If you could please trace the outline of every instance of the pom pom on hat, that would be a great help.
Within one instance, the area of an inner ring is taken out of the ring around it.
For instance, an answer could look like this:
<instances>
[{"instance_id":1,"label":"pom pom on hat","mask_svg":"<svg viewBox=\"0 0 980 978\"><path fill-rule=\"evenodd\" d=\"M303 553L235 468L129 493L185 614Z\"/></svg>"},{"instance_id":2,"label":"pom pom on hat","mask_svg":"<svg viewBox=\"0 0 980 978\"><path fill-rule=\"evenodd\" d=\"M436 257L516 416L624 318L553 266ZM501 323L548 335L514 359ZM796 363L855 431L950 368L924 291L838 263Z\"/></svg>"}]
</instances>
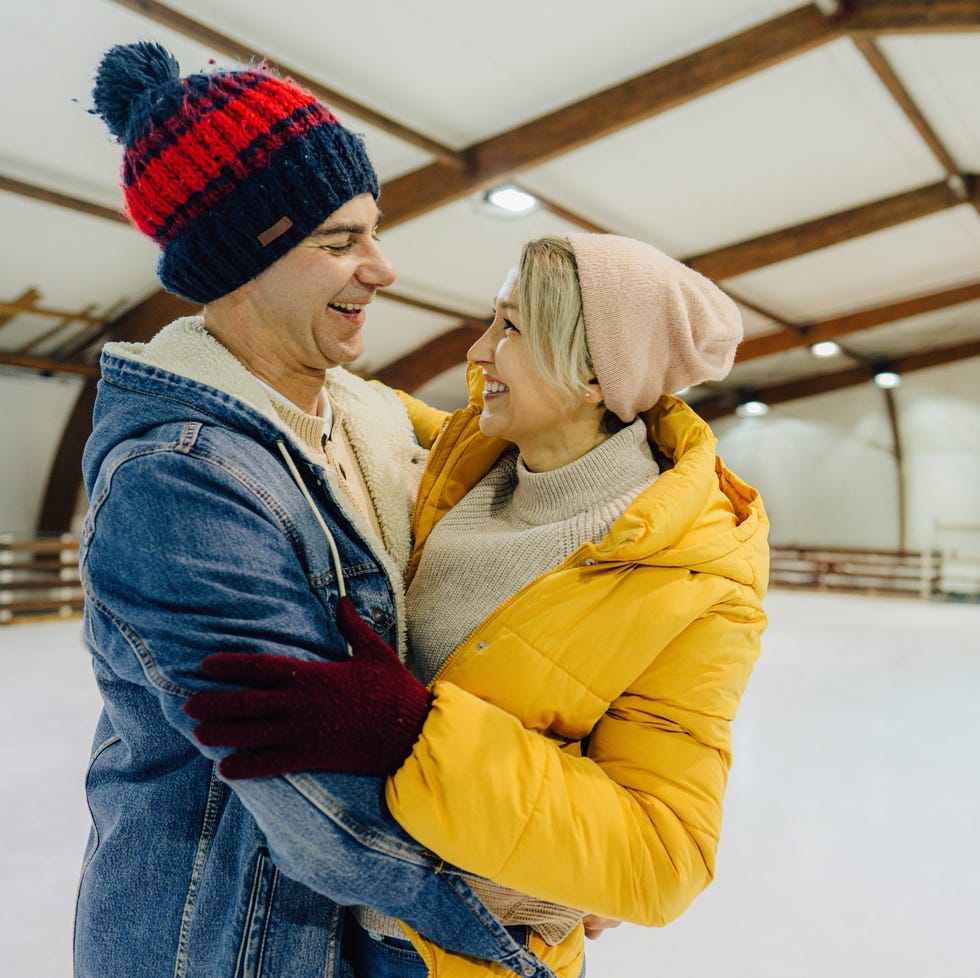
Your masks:
<instances>
[{"instance_id":1,"label":"pom pom on hat","mask_svg":"<svg viewBox=\"0 0 980 978\"><path fill-rule=\"evenodd\" d=\"M654 405L663 393L672 393L708 380L722 380L731 370L736 349L743 335L741 316L736 304L710 280L648 244L630 238L600 234L569 234L567 238L575 254L582 300L586 341L606 407L627 423Z\"/></svg>"},{"instance_id":2,"label":"pom pom on hat","mask_svg":"<svg viewBox=\"0 0 980 978\"><path fill-rule=\"evenodd\" d=\"M141 42L130 45L117 45L106 52L96 74L93 98L96 113L101 116L116 139L122 142L129 132L134 113L144 112L153 93L165 85L179 83L180 77L179 64L170 52L156 42Z\"/></svg>"},{"instance_id":3,"label":"pom pom on hat","mask_svg":"<svg viewBox=\"0 0 980 978\"><path fill-rule=\"evenodd\" d=\"M203 304L232 292L286 254L344 204L363 193L379 194L379 184L361 138L348 130L310 92L260 66L193 74L181 79L178 61L158 43L140 42L107 50L97 71L93 93L94 108L123 147L122 184L127 218L161 247L158 275L167 291Z\"/></svg>"}]
</instances>

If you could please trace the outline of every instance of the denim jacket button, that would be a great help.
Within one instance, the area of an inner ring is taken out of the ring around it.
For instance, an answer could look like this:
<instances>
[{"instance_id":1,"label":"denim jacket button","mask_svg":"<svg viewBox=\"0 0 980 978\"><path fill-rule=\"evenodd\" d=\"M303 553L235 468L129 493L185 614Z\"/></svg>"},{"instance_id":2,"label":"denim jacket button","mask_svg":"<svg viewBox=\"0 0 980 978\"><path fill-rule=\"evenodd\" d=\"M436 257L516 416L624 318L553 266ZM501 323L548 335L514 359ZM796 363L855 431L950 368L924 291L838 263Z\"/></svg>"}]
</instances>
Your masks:
<instances>
[{"instance_id":1,"label":"denim jacket button","mask_svg":"<svg viewBox=\"0 0 980 978\"><path fill-rule=\"evenodd\" d=\"M385 611L380 607L376 607L371 610L371 618L375 623L379 624L385 620Z\"/></svg>"}]
</instances>

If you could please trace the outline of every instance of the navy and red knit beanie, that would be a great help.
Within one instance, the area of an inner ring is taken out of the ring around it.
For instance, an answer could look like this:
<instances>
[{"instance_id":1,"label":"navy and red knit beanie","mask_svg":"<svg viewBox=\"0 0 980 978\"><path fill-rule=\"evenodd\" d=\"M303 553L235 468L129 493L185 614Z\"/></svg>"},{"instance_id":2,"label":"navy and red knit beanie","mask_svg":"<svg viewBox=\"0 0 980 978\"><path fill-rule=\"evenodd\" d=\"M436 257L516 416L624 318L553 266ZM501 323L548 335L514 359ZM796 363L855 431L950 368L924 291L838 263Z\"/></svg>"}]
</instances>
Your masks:
<instances>
[{"instance_id":1,"label":"navy and red knit beanie","mask_svg":"<svg viewBox=\"0 0 980 978\"><path fill-rule=\"evenodd\" d=\"M95 109L124 148L122 180L126 214L135 226L161 247L158 275L167 291L202 304L231 292L264 270L306 237L344 203L365 192L378 196L378 181L361 138L343 127L332 113L308 91L262 67L197 73L182 79L176 59L159 44L144 42L110 48L98 67L93 94Z\"/></svg>"}]
</instances>

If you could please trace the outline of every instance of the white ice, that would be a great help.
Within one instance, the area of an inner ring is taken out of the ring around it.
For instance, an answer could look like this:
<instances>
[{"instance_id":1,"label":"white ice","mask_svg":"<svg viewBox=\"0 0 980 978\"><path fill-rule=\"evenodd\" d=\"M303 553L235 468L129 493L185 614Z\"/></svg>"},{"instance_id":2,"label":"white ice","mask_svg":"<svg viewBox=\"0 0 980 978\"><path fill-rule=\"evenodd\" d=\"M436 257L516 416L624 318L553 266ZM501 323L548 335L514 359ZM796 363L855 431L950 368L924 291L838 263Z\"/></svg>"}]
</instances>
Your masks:
<instances>
[{"instance_id":1,"label":"white ice","mask_svg":"<svg viewBox=\"0 0 980 978\"><path fill-rule=\"evenodd\" d=\"M734 759L715 881L680 919L657 931L626 924L589 944L589 978L710 978L976 978L980 971L975 935L980 901L980 606L778 591L767 602L772 622L734 730ZM3 973L18 978L70 978L73 902L88 820L81 784L99 705L77 620L0 627L0 763L4 787L0 816L0 943Z\"/></svg>"}]
</instances>

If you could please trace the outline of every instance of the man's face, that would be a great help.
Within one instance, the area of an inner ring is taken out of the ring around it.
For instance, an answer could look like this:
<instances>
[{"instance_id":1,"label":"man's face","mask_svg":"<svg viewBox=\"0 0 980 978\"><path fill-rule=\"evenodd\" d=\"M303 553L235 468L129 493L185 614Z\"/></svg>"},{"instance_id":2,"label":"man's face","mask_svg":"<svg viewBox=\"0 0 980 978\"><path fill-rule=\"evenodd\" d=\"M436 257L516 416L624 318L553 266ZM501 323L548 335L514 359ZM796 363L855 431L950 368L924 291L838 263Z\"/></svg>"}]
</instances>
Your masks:
<instances>
[{"instance_id":1,"label":"man's face","mask_svg":"<svg viewBox=\"0 0 980 978\"><path fill-rule=\"evenodd\" d=\"M365 306L372 301L378 289L389 285L395 280L396 268L381 250L376 236L380 215L374 198L367 192L344 204L307 238L240 289L252 312L248 346L274 366L302 373L320 373L336 365L350 363L362 354L364 346L361 330L366 316Z\"/></svg>"}]
</instances>

